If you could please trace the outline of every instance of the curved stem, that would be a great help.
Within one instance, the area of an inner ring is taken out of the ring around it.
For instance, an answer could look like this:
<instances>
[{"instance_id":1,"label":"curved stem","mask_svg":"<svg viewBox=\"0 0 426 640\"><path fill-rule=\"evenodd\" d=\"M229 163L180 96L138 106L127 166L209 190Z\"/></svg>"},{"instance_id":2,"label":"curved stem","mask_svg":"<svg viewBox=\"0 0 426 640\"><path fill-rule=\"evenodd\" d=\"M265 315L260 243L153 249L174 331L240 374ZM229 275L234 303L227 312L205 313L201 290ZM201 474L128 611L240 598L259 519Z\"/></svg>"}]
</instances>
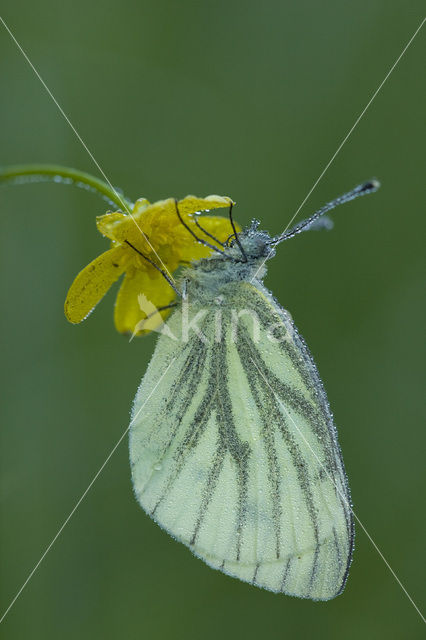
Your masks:
<instances>
[{"instance_id":1,"label":"curved stem","mask_svg":"<svg viewBox=\"0 0 426 640\"><path fill-rule=\"evenodd\" d=\"M73 168L65 167L59 165L39 164L31 164L27 165L13 165L8 167L0 168L0 183L10 181L18 182L20 177L24 183L27 176L29 181L33 178L46 178L54 181L59 178L69 180L77 185L86 185L128 213L132 211L133 205L130 201L119 193L112 187L103 181L89 174Z\"/></svg>"}]
</instances>

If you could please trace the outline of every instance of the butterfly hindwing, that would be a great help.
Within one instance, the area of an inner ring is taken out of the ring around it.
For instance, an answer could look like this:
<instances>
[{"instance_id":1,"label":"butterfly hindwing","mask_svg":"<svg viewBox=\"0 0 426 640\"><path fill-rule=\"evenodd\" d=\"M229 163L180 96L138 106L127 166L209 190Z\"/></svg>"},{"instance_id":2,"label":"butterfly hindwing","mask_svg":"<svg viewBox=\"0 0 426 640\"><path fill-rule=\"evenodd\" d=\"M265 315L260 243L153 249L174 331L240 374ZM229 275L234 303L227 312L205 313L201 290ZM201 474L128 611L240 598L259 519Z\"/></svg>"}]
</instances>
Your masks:
<instances>
[{"instance_id":1,"label":"butterfly hindwing","mask_svg":"<svg viewBox=\"0 0 426 640\"><path fill-rule=\"evenodd\" d=\"M214 314L209 312L198 324L204 338L190 334L188 342L161 335L152 360L136 397L130 431L130 453L135 494L142 507L163 527L211 566L244 580L274 591L317 599L331 599L343 589L352 552L353 528L348 488L335 430L325 394L312 358L287 313L279 307L263 287L241 282L224 289L220 304L221 332L219 337ZM172 334L181 337L183 312L177 310L167 324ZM140 408L167 367L167 374L138 415ZM190 319L199 312L199 306L189 304Z\"/></svg>"}]
</instances>

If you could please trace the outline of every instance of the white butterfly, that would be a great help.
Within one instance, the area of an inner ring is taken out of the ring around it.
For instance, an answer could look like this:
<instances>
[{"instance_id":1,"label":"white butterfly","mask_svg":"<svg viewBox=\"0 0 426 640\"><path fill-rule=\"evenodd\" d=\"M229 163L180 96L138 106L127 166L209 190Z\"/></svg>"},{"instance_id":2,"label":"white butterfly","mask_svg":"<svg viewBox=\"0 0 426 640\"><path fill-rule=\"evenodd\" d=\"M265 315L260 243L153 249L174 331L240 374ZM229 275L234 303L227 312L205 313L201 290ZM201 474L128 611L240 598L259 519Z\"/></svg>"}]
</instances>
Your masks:
<instances>
[{"instance_id":1,"label":"white butterfly","mask_svg":"<svg viewBox=\"0 0 426 640\"><path fill-rule=\"evenodd\" d=\"M130 455L134 488L139 503L153 519L210 566L245 581L273 591L306 598L328 600L343 592L353 552L354 528L348 484L327 397L310 352L289 316L263 284L265 261L274 255L274 245L316 225L320 216L337 205L378 189L375 180L357 187L275 239L257 229L257 224L234 236L219 251L185 270L181 279L183 297L167 323L167 332L159 337L155 352L137 393L130 428Z\"/></svg>"}]
</instances>

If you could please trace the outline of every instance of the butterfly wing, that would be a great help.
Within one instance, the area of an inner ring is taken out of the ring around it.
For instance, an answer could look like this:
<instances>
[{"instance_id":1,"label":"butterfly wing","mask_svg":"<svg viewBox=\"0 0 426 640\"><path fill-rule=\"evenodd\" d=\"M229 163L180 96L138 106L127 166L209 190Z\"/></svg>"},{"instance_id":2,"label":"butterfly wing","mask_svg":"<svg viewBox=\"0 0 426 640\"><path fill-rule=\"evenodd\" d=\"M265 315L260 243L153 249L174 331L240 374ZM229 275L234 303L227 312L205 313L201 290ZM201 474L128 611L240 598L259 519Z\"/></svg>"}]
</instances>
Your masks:
<instances>
[{"instance_id":1,"label":"butterfly wing","mask_svg":"<svg viewBox=\"0 0 426 640\"><path fill-rule=\"evenodd\" d=\"M142 507L163 527L211 566L243 580L271 590L301 597L326 600L338 595L344 587L353 548L353 525L348 487L336 434L324 390L311 356L287 313L281 309L263 287L242 282L231 286L224 294L221 312L221 339L217 339L215 324L211 315L203 320L201 327L204 340L193 335L187 343L162 336L135 400L130 433L130 452L135 493ZM180 335L181 312L177 310L167 325L175 335ZM168 366L159 393L153 393L145 407L141 408Z\"/></svg>"}]
</instances>

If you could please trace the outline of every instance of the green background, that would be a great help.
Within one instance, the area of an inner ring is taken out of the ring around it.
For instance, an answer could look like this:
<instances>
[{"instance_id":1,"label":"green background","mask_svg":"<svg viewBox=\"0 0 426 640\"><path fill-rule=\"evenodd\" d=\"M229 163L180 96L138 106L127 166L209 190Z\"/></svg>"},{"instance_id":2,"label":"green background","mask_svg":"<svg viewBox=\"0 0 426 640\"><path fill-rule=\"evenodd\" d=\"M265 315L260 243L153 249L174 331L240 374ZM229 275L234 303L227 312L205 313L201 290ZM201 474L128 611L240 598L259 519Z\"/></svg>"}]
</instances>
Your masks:
<instances>
[{"instance_id":1,"label":"green background","mask_svg":"<svg viewBox=\"0 0 426 640\"><path fill-rule=\"evenodd\" d=\"M5 0L2 15L108 177L131 198L144 196L151 200L190 193L231 195L238 203L235 216L243 224L258 216L264 228L278 234L290 219L423 18L420 0L340 2L139 0L64 3L45 0L35 3ZM421 503L424 456L422 385L424 307L421 301L422 234L425 224L422 210L424 97L422 85L425 33L420 33L301 211L298 220L364 179L377 176L383 189L336 212L334 231L305 234L281 246L265 280L283 306L289 309L316 358L336 418L356 513L419 607L424 599L424 510ZM97 196L72 187L43 184L1 188L1 473L1 608L6 608L128 424L131 401L154 348L155 335L130 342L115 332L111 319L115 292L111 292L81 327L66 323L62 307L68 286L80 268L108 246L95 229L95 217L108 208ZM317 603L269 593L212 571L144 515L132 495L126 440L119 447L9 613L0 630L8 638L246 638L418 638L423 630L420 618L359 525L354 559L345 593L329 603ZM0 27L1 84L0 123L0 164L53 161L97 174L95 166L5 30Z\"/></svg>"}]
</instances>

